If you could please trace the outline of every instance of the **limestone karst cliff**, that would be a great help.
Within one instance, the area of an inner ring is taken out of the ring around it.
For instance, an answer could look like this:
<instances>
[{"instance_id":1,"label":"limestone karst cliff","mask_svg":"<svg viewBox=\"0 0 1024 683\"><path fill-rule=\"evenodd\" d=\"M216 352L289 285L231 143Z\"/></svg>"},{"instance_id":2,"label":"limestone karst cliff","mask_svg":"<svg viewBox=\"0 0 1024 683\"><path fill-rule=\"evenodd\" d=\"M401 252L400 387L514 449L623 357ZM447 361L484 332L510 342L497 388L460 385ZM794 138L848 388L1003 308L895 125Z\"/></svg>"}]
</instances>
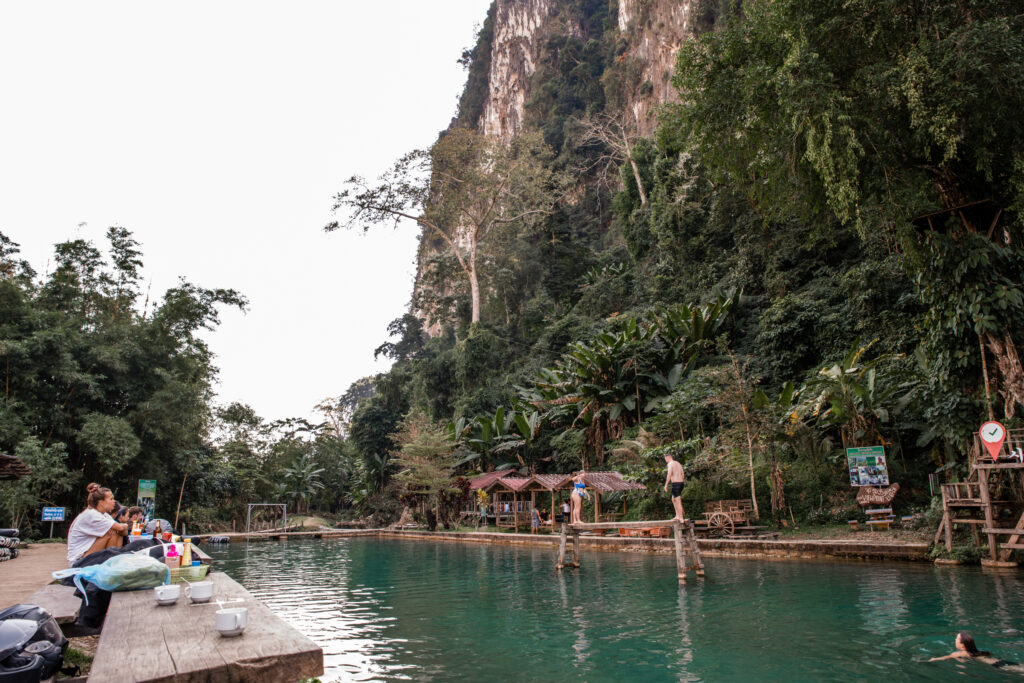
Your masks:
<instances>
[{"instance_id":1,"label":"limestone karst cliff","mask_svg":"<svg viewBox=\"0 0 1024 683\"><path fill-rule=\"evenodd\" d=\"M612 55L608 69L618 65L627 70L627 90L621 103L641 133L648 134L656 127L656 108L677 98L670 82L675 56L681 43L708 24L708 3L694 0L607 0L611 28L600 35L587 35L585 25L586 14L597 3L574 3L568 0L496 0L486 99L477 124L482 132L507 139L519 131L524 123L524 106L533 93L533 80L546 39L555 36L570 36L583 40L604 41Z\"/></svg>"},{"instance_id":2,"label":"limestone karst cliff","mask_svg":"<svg viewBox=\"0 0 1024 683\"><path fill-rule=\"evenodd\" d=\"M678 98L670 81L677 51L683 42L712 23L709 19L720 0L503 0L494 0L475 46L469 54L467 83L453 125L468 127L507 142L526 129L541 130L547 143L557 152L582 142L572 131L573 122L600 113L613 115L637 136L650 136L656 128L658 107ZM438 321L452 312L451 302L458 284L440 279L428 284L424 274L429 262L445 245L424 238L412 306L418 317L435 319L427 328L432 335L440 332Z\"/></svg>"}]
</instances>

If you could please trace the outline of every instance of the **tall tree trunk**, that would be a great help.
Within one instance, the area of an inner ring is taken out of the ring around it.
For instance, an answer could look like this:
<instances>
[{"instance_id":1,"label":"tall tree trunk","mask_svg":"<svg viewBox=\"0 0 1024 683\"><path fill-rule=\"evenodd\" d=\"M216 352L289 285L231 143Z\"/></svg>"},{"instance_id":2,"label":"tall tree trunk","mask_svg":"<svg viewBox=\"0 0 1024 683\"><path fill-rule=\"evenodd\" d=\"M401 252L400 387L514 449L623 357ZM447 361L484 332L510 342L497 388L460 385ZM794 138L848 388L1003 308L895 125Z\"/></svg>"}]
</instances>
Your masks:
<instances>
[{"instance_id":1,"label":"tall tree trunk","mask_svg":"<svg viewBox=\"0 0 1024 683\"><path fill-rule=\"evenodd\" d=\"M990 391L990 385L987 364L987 359L983 337L980 332L978 335L979 347L981 354L984 387L986 403L988 411L988 418L990 421L994 420L994 414Z\"/></svg>"},{"instance_id":2,"label":"tall tree trunk","mask_svg":"<svg viewBox=\"0 0 1024 683\"><path fill-rule=\"evenodd\" d=\"M641 200L641 206L647 205L647 197L638 166L632 154L631 147L625 132L625 128L620 125L620 131L625 152L631 167Z\"/></svg>"},{"instance_id":3,"label":"tall tree trunk","mask_svg":"<svg viewBox=\"0 0 1024 683\"><path fill-rule=\"evenodd\" d=\"M480 319L480 310L481 306L480 297L480 289L475 262L475 258L470 261L468 274L470 282L472 308L471 323L479 323Z\"/></svg>"}]
</instances>

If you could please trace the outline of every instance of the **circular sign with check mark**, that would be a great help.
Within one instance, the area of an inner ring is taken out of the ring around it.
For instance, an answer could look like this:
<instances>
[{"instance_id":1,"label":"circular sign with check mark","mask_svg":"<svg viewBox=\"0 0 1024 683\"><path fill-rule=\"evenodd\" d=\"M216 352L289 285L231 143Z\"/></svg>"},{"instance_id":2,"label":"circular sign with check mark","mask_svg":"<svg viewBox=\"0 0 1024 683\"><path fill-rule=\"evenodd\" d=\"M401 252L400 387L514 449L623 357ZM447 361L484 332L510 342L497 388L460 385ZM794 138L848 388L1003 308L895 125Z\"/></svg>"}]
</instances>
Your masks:
<instances>
[{"instance_id":1,"label":"circular sign with check mark","mask_svg":"<svg viewBox=\"0 0 1024 683\"><path fill-rule=\"evenodd\" d=\"M998 455L1005 440L1006 436L1006 432L1005 428L1001 423L994 421L990 421L983 424L979 431L979 435L986 448L994 460L998 460Z\"/></svg>"}]
</instances>

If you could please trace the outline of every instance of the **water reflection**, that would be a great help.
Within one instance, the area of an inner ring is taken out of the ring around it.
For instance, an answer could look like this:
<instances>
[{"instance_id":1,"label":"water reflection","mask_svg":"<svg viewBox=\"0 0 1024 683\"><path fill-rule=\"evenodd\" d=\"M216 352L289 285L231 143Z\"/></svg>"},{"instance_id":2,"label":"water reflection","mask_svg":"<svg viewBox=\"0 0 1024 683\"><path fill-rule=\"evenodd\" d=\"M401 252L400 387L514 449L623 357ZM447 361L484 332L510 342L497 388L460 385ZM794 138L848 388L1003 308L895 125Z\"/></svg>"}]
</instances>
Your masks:
<instances>
[{"instance_id":1,"label":"water reflection","mask_svg":"<svg viewBox=\"0 0 1024 683\"><path fill-rule=\"evenodd\" d=\"M957 671L956 665L923 663L929 657L948 653L956 630L973 630L980 645L1010 660L1024 657L1021 621L1024 599L1018 576L930 566L708 559L707 578L678 586L673 556L583 552L581 569L554 573L554 552L546 549L359 539L240 544L210 550L217 563L287 621L325 648L325 680L669 680L861 680L868 677L896 680L946 679ZM974 667L963 670L973 678L999 679L1006 674Z\"/></svg>"}]
</instances>

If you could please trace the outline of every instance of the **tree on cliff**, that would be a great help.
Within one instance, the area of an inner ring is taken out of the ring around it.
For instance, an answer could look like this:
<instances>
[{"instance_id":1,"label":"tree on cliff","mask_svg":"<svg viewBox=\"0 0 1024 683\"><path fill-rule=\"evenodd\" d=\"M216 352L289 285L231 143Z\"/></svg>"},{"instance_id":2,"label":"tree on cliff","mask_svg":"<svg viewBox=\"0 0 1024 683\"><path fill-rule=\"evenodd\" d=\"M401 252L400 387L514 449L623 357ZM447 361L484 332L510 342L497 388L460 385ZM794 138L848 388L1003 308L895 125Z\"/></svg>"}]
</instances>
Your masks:
<instances>
[{"instance_id":1,"label":"tree on cliff","mask_svg":"<svg viewBox=\"0 0 1024 683\"><path fill-rule=\"evenodd\" d=\"M414 221L426 231L428 240L436 241L453 255L470 285L473 324L480 321L481 299L479 271L483 261L481 252L489 238L499 230L536 221L548 213L564 193L568 183L564 175L552 169L551 152L536 135L521 135L508 144L468 129L457 127L450 130L429 150L415 150L402 157L371 186L360 176L353 176L335 197L332 212L345 211L345 217L326 226L328 232L341 228L361 227L365 231L373 226L389 224L396 228L402 219Z\"/></svg>"}]
</instances>

